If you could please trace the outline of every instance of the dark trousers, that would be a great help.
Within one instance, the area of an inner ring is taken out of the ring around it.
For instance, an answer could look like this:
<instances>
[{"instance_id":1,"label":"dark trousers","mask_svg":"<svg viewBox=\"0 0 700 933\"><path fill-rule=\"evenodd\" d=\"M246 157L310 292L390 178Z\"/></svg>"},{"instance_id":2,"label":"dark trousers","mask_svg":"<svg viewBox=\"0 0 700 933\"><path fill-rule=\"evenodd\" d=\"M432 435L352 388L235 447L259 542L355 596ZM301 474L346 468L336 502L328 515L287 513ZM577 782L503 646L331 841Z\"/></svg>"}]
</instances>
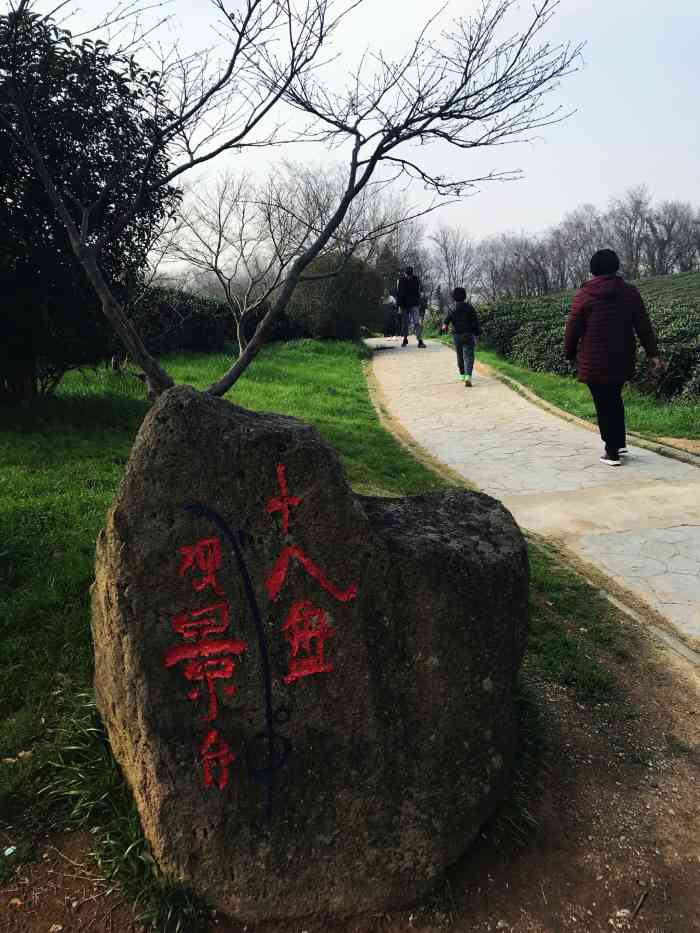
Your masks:
<instances>
[{"instance_id":1,"label":"dark trousers","mask_svg":"<svg viewBox=\"0 0 700 933\"><path fill-rule=\"evenodd\" d=\"M623 383L588 383L588 387L592 395L596 411L600 434L605 446L607 453L617 456L619 449L626 446L626 435L624 405L622 397Z\"/></svg>"},{"instance_id":2,"label":"dark trousers","mask_svg":"<svg viewBox=\"0 0 700 933\"><path fill-rule=\"evenodd\" d=\"M474 337L470 335L453 334L453 341L457 357L457 362L460 374L471 377L473 369L475 356L475 346Z\"/></svg>"}]
</instances>

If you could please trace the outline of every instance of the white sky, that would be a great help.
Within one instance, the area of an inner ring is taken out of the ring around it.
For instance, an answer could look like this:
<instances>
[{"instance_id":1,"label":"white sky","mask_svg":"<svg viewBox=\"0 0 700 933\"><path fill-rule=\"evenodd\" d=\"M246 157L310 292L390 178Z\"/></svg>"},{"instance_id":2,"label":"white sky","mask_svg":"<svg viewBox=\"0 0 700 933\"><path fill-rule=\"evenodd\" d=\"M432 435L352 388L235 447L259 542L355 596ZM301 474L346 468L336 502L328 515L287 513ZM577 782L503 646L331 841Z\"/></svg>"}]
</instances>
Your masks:
<instances>
[{"instance_id":1,"label":"white sky","mask_svg":"<svg viewBox=\"0 0 700 933\"><path fill-rule=\"evenodd\" d=\"M541 130L535 142L469 153L439 143L423 154L432 168L463 178L494 170L522 169L525 177L518 182L486 184L478 195L441 211L432 221L459 224L475 238L507 230L536 232L560 220L567 211L586 201L601 207L627 187L646 181L655 199L682 199L700 206L700 173L697 166L700 149L700 54L700 2L692 0L594 0L563 0L543 39L553 42L586 42L582 69L565 79L549 100L577 113L563 123ZM333 69L349 69L367 47L380 48L386 56L399 55L432 10L441 4L427 0L365 0L337 33L333 49L343 55ZM173 0L176 22L168 26L168 35L178 34L193 48L211 44L214 16L208 0ZM82 11L68 24L72 28L114 5L108 0L76 0ZM440 21L447 26L450 15L466 15L477 7L480 0L453 0ZM301 160L335 159L315 147L288 148L286 157ZM266 155L259 151L230 158L232 167L263 168ZM527 0L513 13L513 26L519 25L532 7ZM416 187L411 200L421 200L420 185Z\"/></svg>"}]
</instances>

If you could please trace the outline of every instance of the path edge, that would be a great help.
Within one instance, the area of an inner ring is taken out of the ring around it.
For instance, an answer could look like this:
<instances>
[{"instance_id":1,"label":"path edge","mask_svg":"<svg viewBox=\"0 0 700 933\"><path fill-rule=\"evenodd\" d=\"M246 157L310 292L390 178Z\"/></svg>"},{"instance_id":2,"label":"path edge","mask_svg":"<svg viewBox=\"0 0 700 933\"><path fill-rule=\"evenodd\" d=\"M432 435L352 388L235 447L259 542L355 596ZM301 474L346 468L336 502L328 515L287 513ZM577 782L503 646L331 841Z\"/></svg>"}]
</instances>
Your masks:
<instances>
[{"instance_id":1,"label":"path edge","mask_svg":"<svg viewBox=\"0 0 700 933\"><path fill-rule=\"evenodd\" d=\"M421 464L442 478L457 486L473 491L478 491L477 485L469 481L456 471L450 468L418 443L391 412L384 392L380 385L373 368L374 352L371 347L367 347L371 354L370 359L364 363L364 371L369 397L381 425Z\"/></svg>"},{"instance_id":2,"label":"path edge","mask_svg":"<svg viewBox=\"0 0 700 933\"><path fill-rule=\"evenodd\" d=\"M700 672L700 641L687 636L642 597L637 595L608 573L594 564L568 543L566 539L557 537L546 537L534 532L524 531L527 538L557 553L562 561L627 617L644 626L657 641L680 657L693 668L696 675Z\"/></svg>"},{"instance_id":3,"label":"path edge","mask_svg":"<svg viewBox=\"0 0 700 933\"><path fill-rule=\"evenodd\" d=\"M476 368L482 370L484 374L496 379L538 407L558 417L563 420L583 428L592 433L598 433L596 426L582 418L559 408L539 396L526 386L484 362L476 360ZM649 450L667 458L672 459L700 468L700 456L673 446L650 440L632 431L627 431L628 437L633 437L635 445Z\"/></svg>"},{"instance_id":4,"label":"path edge","mask_svg":"<svg viewBox=\"0 0 700 933\"><path fill-rule=\"evenodd\" d=\"M527 540L555 551L561 562L583 579L628 618L642 625L659 646L671 651L685 662L697 677L700 667L700 645L685 639L672 623L645 601L596 566L585 559L563 539L554 536L546 537L523 527L518 524ZM470 491L480 491L478 486L450 468L415 441L390 410L383 390L375 374L373 365L375 353L372 347L368 347L371 357L363 366L370 400L381 423L415 459L442 478ZM582 419L564 412L529 392L541 408L595 432L596 428ZM514 380L500 379L500 374L485 363L476 363L485 373L507 384L512 380L514 392L524 388ZM700 467L700 457L692 464ZM649 442L648 449L654 450L656 446Z\"/></svg>"}]
</instances>

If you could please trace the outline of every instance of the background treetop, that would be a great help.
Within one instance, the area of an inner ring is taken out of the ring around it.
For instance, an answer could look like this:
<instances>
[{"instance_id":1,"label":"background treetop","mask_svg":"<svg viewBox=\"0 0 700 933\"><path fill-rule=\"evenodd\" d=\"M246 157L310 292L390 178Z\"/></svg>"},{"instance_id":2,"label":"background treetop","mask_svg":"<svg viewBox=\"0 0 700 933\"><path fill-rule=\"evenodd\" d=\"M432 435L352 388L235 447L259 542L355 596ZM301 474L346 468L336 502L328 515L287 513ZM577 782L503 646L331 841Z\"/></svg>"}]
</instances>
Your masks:
<instances>
[{"instance_id":1,"label":"background treetop","mask_svg":"<svg viewBox=\"0 0 700 933\"><path fill-rule=\"evenodd\" d=\"M429 19L398 60L389 60L380 52L365 56L342 91L335 91L323 67L322 53L331 35L357 4L340 7L327 0L243 0L235 5L212 0L221 38L227 42L225 60L219 64L208 51L183 56L175 46L162 53L159 70L141 73L134 60L95 41L94 46L116 71L128 66L128 82L140 75L151 96L140 124L139 160L116 164L98 194L53 176L46 147L33 128L42 115L33 112L30 74L16 48L35 43L36 29L51 30L53 56L72 40L49 20L34 17L34 0L17 0L3 19L9 56L0 81L0 125L26 153L66 231L72 249L101 301L102 308L133 360L143 368L154 393L171 386L172 380L146 349L104 274L101 251L128 226L152 192L179 183L184 174L228 152L269 146L281 140L282 104L288 104L307 119L302 138L320 140L347 154L342 178L321 224L290 263L283 280L254 335L232 367L207 390L219 396L229 390L256 355L276 317L283 311L306 270L331 242L363 191L403 178L421 182L437 195L462 195L483 179L514 177L517 173L487 173L478 177L449 178L426 167L419 148L435 141L467 151L522 139L565 115L557 106L548 106L548 95L575 66L580 46L548 44L541 36L558 5L557 0L538 0L524 26L509 35L506 22L516 0L485 0L472 16L458 19L447 33L438 33L435 20ZM69 78L51 72L55 94L61 95Z\"/></svg>"}]
</instances>

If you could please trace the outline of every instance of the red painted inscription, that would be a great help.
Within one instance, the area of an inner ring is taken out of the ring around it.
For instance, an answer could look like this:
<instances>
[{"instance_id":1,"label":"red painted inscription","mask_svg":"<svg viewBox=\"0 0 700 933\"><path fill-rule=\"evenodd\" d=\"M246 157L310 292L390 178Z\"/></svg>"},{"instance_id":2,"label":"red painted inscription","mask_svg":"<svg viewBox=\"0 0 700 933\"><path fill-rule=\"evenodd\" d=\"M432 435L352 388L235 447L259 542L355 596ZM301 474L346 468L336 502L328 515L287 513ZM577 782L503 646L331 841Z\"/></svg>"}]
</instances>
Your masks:
<instances>
[{"instance_id":1,"label":"red painted inscription","mask_svg":"<svg viewBox=\"0 0 700 933\"><path fill-rule=\"evenodd\" d=\"M306 599L295 602L288 614L282 629L286 639L290 643L291 651L288 674L283 678L286 685L313 674L333 671L333 664L324 659L324 644L327 639L335 635L335 631L328 624L326 612Z\"/></svg>"},{"instance_id":2,"label":"red painted inscription","mask_svg":"<svg viewBox=\"0 0 700 933\"><path fill-rule=\"evenodd\" d=\"M289 495L286 479L285 466L279 463L276 468L276 472L280 496L270 498L265 509L270 514L280 511L282 520L281 525L283 533L288 533L290 507L300 505L303 500L299 497Z\"/></svg>"},{"instance_id":3,"label":"red painted inscription","mask_svg":"<svg viewBox=\"0 0 700 933\"><path fill-rule=\"evenodd\" d=\"M219 537L198 540L193 546L184 546L180 548L181 560L178 572L179 576L183 576L190 571L199 570L201 576L193 578L192 583L193 589L199 592L208 587L212 588L216 594L222 597L223 593L214 575L221 565L221 547Z\"/></svg>"},{"instance_id":4,"label":"red painted inscription","mask_svg":"<svg viewBox=\"0 0 700 933\"><path fill-rule=\"evenodd\" d=\"M184 677L191 682L206 682L208 695L208 710L203 719L211 722L218 716L218 699L215 685L217 680L227 680L232 681L237 659L245 652L247 645L244 641L229 640L204 640L171 648L165 655L165 668L170 668L182 661L186 661L183 671ZM195 701L201 696L198 689L188 691L188 699ZM234 684L224 687L224 695L231 696L237 691Z\"/></svg>"},{"instance_id":5,"label":"red painted inscription","mask_svg":"<svg viewBox=\"0 0 700 933\"><path fill-rule=\"evenodd\" d=\"M185 640L185 644L174 646L167 651L164 658L164 666L169 669L182 662L186 662L182 670L183 675L189 682L206 684L208 700L207 711L203 719L211 723L218 714L218 698L216 690L216 680L232 681L237 662L247 649L247 643L237 639L209 637L224 634L229 626L229 605L225 602L220 602L201 609L176 615L172 622L172 629ZM197 687L187 692L188 700L195 702L202 695ZM231 683L223 687L224 696L232 696L237 688Z\"/></svg>"},{"instance_id":6,"label":"red painted inscription","mask_svg":"<svg viewBox=\"0 0 700 933\"><path fill-rule=\"evenodd\" d=\"M298 546L285 546L281 552L265 581L265 586L270 600L276 600L285 581L290 562L294 560L298 561L312 578L335 599L340 602L346 602L354 599L358 591L357 585L353 583L345 590L340 589L328 579L324 573Z\"/></svg>"},{"instance_id":7,"label":"red painted inscription","mask_svg":"<svg viewBox=\"0 0 700 933\"><path fill-rule=\"evenodd\" d=\"M200 747L200 757L203 769L204 785L208 787L217 786L220 791L224 791L229 779L229 767L234 761L236 756L231 751L227 743L221 739L217 730L212 729L206 735ZM218 779L215 773L218 772Z\"/></svg>"},{"instance_id":8,"label":"red painted inscription","mask_svg":"<svg viewBox=\"0 0 700 933\"><path fill-rule=\"evenodd\" d=\"M332 672L333 664L325 658L325 642L337 633L329 626L326 612L308 600L298 600L291 607L282 628L283 635L290 645L289 671L283 679L288 685L313 674ZM276 601L286 580L291 561L296 561L315 582L337 602L347 602L357 598L358 584L352 583L344 590L332 582L321 568L297 545L285 545L265 579L265 587L270 601ZM289 510L303 501L300 497L289 495L284 464L278 464L276 470L279 494L268 501L266 511L270 514L281 512L281 531L286 534L289 527Z\"/></svg>"}]
</instances>

